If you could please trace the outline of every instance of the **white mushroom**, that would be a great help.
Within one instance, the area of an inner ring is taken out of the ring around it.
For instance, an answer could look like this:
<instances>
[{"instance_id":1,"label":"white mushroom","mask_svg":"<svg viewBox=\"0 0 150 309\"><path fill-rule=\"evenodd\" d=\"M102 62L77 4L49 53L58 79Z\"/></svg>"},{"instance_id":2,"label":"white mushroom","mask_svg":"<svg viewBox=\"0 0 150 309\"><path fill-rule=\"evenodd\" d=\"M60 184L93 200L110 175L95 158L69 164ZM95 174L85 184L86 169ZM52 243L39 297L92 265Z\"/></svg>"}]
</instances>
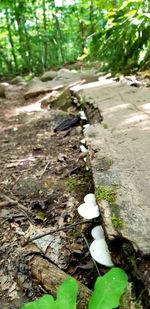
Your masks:
<instances>
[{"instance_id":1,"label":"white mushroom","mask_svg":"<svg viewBox=\"0 0 150 309\"><path fill-rule=\"evenodd\" d=\"M80 148L81 152L86 153L87 153L87 149L84 145L80 145Z\"/></svg>"},{"instance_id":2,"label":"white mushroom","mask_svg":"<svg viewBox=\"0 0 150 309\"><path fill-rule=\"evenodd\" d=\"M83 144L87 143L86 142L85 138L81 140L81 143Z\"/></svg>"},{"instance_id":3,"label":"white mushroom","mask_svg":"<svg viewBox=\"0 0 150 309\"><path fill-rule=\"evenodd\" d=\"M91 234L95 240L102 239L106 238L105 237L104 235L104 231L102 227L103 226L97 225L99 226L94 227L91 232Z\"/></svg>"},{"instance_id":4,"label":"white mushroom","mask_svg":"<svg viewBox=\"0 0 150 309\"><path fill-rule=\"evenodd\" d=\"M90 246L90 251L91 255L95 261L96 260L99 263L103 265L108 267L112 267L113 266L113 262L112 262L108 247L106 242L105 239L95 239Z\"/></svg>"},{"instance_id":5,"label":"white mushroom","mask_svg":"<svg viewBox=\"0 0 150 309\"><path fill-rule=\"evenodd\" d=\"M86 124L84 125L83 126L84 130L85 129L91 126L89 125L91 124Z\"/></svg>"},{"instance_id":6,"label":"white mushroom","mask_svg":"<svg viewBox=\"0 0 150 309\"><path fill-rule=\"evenodd\" d=\"M88 205L85 203L81 204L78 208L78 212L83 218L87 219L91 219L95 218L99 216L99 209L97 205L96 206Z\"/></svg>"},{"instance_id":7,"label":"white mushroom","mask_svg":"<svg viewBox=\"0 0 150 309\"><path fill-rule=\"evenodd\" d=\"M95 195L92 193L88 193L90 194L85 195L84 200L85 203L91 206L96 206L96 202Z\"/></svg>"},{"instance_id":8,"label":"white mushroom","mask_svg":"<svg viewBox=\"0 0 150 309\"><path fill-rule=\"evenodd\" d=\"M87 118L85 112L82 110L80 110L79 113L81 119L83 120L87 120Z\"/></svg>"}]
</instances>

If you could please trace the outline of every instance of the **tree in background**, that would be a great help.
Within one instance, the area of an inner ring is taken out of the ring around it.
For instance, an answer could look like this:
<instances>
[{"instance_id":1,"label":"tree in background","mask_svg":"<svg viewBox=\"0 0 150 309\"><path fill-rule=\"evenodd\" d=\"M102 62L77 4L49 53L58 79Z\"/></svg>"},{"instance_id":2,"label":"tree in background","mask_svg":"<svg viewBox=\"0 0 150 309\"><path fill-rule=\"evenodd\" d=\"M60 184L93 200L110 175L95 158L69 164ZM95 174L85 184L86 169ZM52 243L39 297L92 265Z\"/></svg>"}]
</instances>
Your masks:
<instances>
[{"instance_id":1,"label":"tree in background","mask_svg":"<svg viewBox=\"0 0 150 309\"><path fill-rule=\"evenodd\" d=\"M89 61L98 60L107 69L115 71L138 67L149 62L150 48L150 5L149 0L85 0L6 0L0 2L0 63L1 75L22 73L23 74L31 72L38 74L54 66L58 68L64 64L75 62L80 55L81 60L85 59Z\"/></svg>"}]
</instances>

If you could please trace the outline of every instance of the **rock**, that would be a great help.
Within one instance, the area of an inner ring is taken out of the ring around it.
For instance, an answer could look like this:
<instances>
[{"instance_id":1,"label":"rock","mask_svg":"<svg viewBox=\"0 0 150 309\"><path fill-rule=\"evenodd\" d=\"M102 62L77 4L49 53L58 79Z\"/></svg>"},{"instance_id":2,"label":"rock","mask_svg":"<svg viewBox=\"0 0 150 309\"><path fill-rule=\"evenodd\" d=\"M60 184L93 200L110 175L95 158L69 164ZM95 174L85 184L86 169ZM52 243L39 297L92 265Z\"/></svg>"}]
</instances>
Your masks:
<instances>
[{"instance_id":1,"label":"rock","mask_svg":"<svg viewBox=\"0 0 150 309\"><path fill-rule=\"evenodd\" d=\"M58 108L63 110L67 110L68 107L71 106L72 98L71 100L71 95L70 91L68 87L66 87L61 90L54 90L48 95L43 99L41 101L41 106L47 106L49 105L53 107L54 108Z\"/></svg>"},{"instance_id":2,"label":"rock","mask_svg":"<svg viewBox=\"0 0 150 309\"><path fill-rule=\"evenodd\" d=\"M22 85L22 82L24 84L25 83L24 79L20 76L17 76L11 80L11 84L17 84Z\"/></svg>"},{"instance_id":3,"label":"rock","mask_svg":"<svg viewBox=\"0 0 150 309\"><path fill-rule=\"evenodd\" d=\"M42 85L40 78L35 76L35 77L32 78L29 82L29 86L32 86L36 84L41 83Z\"/></svg>"},{"instance_id":4,"label":"rock","mask_svg":"<svg viewBox=\"0 0 150 309\"><path fill-rule=\"evenodd\" d=\"M80 78L79 74L73 71L63 68L59 70L57 74L57 80L66 80L70 79L68 80L76 79L77 76L78 80Z\"/></svg>"},{"instance_id":5,"label":"rock","mask_svg":"<svg viewBox=\"0 0 150 309\"><path fill-rule=\"evenodd\" d=\"M94 73L94 75L90 73L89 74L87 73L81 73L81 79L86 81L84 82L86 83L90 83L94 82L98 80L98 75L97 77Z\"/></svg>"},{"instance_id":6,"label":"rock","mask_svg":"<svg viewBox=\"0 0 150 309\"><path fill-rule=\"evenodd\" d=\"M32 176L27 176L25 177L20 177L16 184L16 189L19 195L23 197L27 197L26 196L30 197L34 197L39 196L39 192L41 188L41 186L40 182L36 177Z\"/></svg>"},{"instance_id":7,"label":"rock","mask_svg":"<svg viewBox=\"0 0 150 309\"><path fill-rule=\"evenodd\" d=\"M2 84L0 84L0 96L1 98L5 98L6 97L5 92L5 86Z\"/></svg>"},{"instance_id":8,"label":"rock","mask_svg":"<svg viewBox=\"0 0 150 309\"><path fill-rule=\"evenodd\" d=\"M41 77L40 80L44 82L47 81L51 80L55 78L56 78L57 74L57 72L55 71L49 71L45 72Z\"/></svg>"},{"instance_id":9,"label":"rock","mask_svg":"<svg viewBox=\"0 0 150 309\"><path fill-rule=\"evenodd\" d=\"M51 92L56 89L56 90L62 88L63 88L62 82L59 81L59 82L53 80L51 81L43 82L37 78L33 78L35 79L31 81L25 94L24 93L24 97L26 100L30 98L35 97L41 94L45 94L46 93Z\"/></svg>"},{"instance_id":10,"label":"rock","mask_svg":"<svg viewBox=\"0 0 150 309\"><path fill-rule=\"evenodd\" d=\"M87 143L91 149L97 149L91 162L94 176L95 186L119 186L116 190L116 200L117 208L110 208L110 217L114 214L123 222L123 228L119 229L123 237L128 239L133 245L135 249L140 251L144 255L150 254L150 244L147 237L150 233L150 210L149 206L150 194L149 186L150 180L150 172L149 168L150 160L149 152L150 150L149 129L150 125L149 110L149 91L145 88L134 88L113 82L110 86L102 85L91 89L84 89L83 96L88 102L89 98L93 103L102 113L104 119L104 123L107 124L107 129L100 124L95 124L86 130ZM100 166L100 160L107 157L112 163L108 170L102 170ZM106 212L102 214L104 222L108 221ZM111 237L108 229L108 237Z\"/></svg>"}]
</instances>

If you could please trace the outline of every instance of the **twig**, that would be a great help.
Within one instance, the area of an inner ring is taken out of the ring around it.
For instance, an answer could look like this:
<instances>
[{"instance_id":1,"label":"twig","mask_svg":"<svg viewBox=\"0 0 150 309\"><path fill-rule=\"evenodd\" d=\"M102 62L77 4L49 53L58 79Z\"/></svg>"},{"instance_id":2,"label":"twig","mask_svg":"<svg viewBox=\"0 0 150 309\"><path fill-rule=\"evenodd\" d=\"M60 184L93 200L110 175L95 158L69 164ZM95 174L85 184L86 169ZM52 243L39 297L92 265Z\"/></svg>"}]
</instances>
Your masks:
<instances>
[{"instance_id":1,"label":"twig","mask_svg":"<svg viewBox=\"0 0 150 309\"><path fill-rule=\"evenodd\" d=\"M0 198L6 201L1 202L0 205L1 207L8 206L16 206L19 210L23 211L22 212L31 223L33 224L33 221L32 220L27 213L28 211L30 215L32 213L28 210L27 210L25 206L20 203L16 200L14 200L3 194L1 196L0 194Z\"/></svg>"},{"instance_id":2,"label":"twig","mask_svg":"<svg viewBox=\"0 0 150 309\"><path fill-rule=\"evenodd\" d=\"M89 244L86 237L85 236L82 232L78 230L78 231L81 235L85 242L89 251L90 252L90 248ZM99 276L101 276L101 275L96 262L93 258L92 255L91 257L94 265ZM92 254L90 253L90 256Z\"/></svg>"},{"instance_id":3,"label":"twig","mask_svg":"<svg viewBox=\"0 0 150 309\"><path fill-rule=\"evenodd\" d=\"M69 229L71 229L78 225L90 223L92 221L90 220L85 220L77 222L76 223L64 226L60 228L55 229L43 234L30 238L32 239L27 240L27 242L23 245L26 245L28 243L41 238L45 236L53 234L57 232Z\"/></svg>"},{"instance_id":4,"label":"twig","mask_svg":"<svg viewBox=\"0 0 150 309\"><path fill-rule=\"evenodd\" d=\"M50 161L48 161L43 170L41 173L39 178L41 179L45 172L50 163Z\"/></svg>"}]
</instances>

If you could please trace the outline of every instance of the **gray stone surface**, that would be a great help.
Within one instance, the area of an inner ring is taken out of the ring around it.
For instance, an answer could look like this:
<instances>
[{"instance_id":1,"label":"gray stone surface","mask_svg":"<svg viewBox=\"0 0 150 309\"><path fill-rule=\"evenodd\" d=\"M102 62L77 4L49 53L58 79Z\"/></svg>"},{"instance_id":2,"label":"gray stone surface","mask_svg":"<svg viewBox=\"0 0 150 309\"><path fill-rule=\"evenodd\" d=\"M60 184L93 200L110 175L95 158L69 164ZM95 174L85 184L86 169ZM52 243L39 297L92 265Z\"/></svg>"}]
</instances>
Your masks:
<instances>
[{"instance_id":1,"label":"gray stone surface","mask_svg":"<svg viewBox=\"0 0 150 309\"><path fill-rule=\"evenodd\" d=\"M93 74L85 71L81 73L76 71L72 71L64 68L56 72L56 77L52 80L42 81L38 78L36 77L31 80L28 85L27 91L24 95L25 99L28 99L54 90L61 89L66 86L70 88L73 86L71 85L94 81L97 79L97 76L93 76ZM44 73L47 74L48 72Z\"/></svg>"},{"instance_id":2,"label":"gray stone surface","mask_svg":"<svg viewBox=\"0 0 150 309\"><path fill-rule=\"evenodd\" d=\"M56 79L57 73L56 71L51 71L53 70L44 72L40 79L41 79L41 81L45 82L46 81L53 80L55 77Z\"/></svg>"},{"instance_id":3,"label":"gray stone surface","mask_svg":"<svg viewBox=\"0 0 150 309\"><path fill-rule=\"evenodd\" d=\"M120 231L122 236L130 240L135 248L139 250L144 255L150 254L150 167L150 88L137 88L124 85L118 83L105 81L107 84L104 85L100 82L94 83L90 85L83 85L82 94L86 100L93 102L94 105L100 109L103 117L103 122L92 125L85 130L86 140L91 154L91 163L96 187L99 186L116 186L116 206L112 206L104 205L107 207L102 207L102 213L108 237L112 238L113 230L108 224L112 222L108 216L115 215L122 220L124 226ZM110 162L107 169L102 166L101 161Z\"/></svg>"}]
</instances>

